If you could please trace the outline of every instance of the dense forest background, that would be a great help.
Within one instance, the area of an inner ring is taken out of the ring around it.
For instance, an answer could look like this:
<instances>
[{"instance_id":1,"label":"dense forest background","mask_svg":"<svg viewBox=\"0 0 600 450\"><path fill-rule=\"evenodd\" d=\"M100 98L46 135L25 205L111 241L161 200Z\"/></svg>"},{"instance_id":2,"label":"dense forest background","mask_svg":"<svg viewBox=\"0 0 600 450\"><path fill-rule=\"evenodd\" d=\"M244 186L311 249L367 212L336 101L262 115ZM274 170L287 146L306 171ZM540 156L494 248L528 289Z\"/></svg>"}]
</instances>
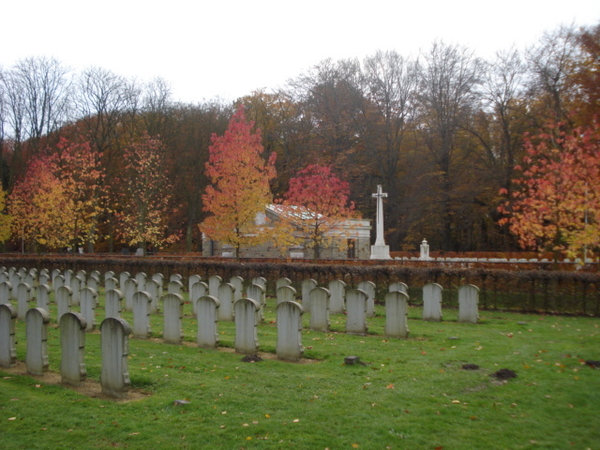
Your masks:
<instances>
[{"instance_id":1,"label":"dense forest background","mask_svg":"<svg viewBox=\"0 0 600 450\"><path fill-rule=\"evenodd\" d=\"M363 59L325 60L275 91L256 91L231 103L213 99L200 104L184 104L172 101L168 80L158 79L143 84L95 66L76 74L57 60L45 57L26 58L9 68L0 68L0 175L3 189L10 195L35 159L74 144L85 145L97 156L104 175L92 182L101 184L110 205L95 224L95 251L116 251L125 243L114 216L125 215L125 202L114 201L133 178L130 149L149 136L161 143L144 143L162 154L156 167L168 189L168 202L163 203L164 234L174 238L164 241L165 248L178 251L199 251L201 243L198 226L205 218L201 197L207 185L205 170L212 134L222 135L238 105L244 104L247 118L260 130L266 157L275 151L277 176L270 185L275 199L287 191L290 178L309 164L328 165L351 186L351 198L364 218L375 218L375 203L371 196L379 183L388 194L385 204L386 240L392 250L414 250L425 237L432 249L451 251L502 251L518 249L517 241L506 225L498 224L502 216L498 208L514 190L515 169L524 157L523 137L591 126L600 110L600 25L591 28L563 27L544 34L537 44L523 52L512 49L500 50L493 60L482 60L468 48L437 41L413 59L394 51L382 51ZM10 246L19 246L18 235L13 234Z\"/></svg>"}]
</instances>

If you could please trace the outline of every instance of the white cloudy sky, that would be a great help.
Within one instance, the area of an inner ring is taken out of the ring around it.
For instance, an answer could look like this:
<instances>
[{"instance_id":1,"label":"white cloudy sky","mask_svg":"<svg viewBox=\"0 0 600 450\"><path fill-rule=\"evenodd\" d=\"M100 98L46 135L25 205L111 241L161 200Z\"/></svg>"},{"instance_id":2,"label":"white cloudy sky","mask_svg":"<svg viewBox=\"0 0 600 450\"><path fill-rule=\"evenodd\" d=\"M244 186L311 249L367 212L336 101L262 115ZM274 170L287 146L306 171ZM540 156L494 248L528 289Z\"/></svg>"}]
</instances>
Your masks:
<instances>
[{"instance_id":1,"label":"white cloudy sky","mask_svg":"<svg viewBox=\"0 0 600 450\"><path fill-rule=\"evenodd\" d=\"M467 46L483 57L490 57L497 51L514 45L524 47L537 41L544 31L552 31L562 24L593 25L600 23L600 0L510 0L496 1L468 0L371 0L366 1L340 0L210 0L107 0L99 1L63 0L19 0L7 2L2 7L0 66L6 68L22 58L41 55L52 56L76 70L91 66L99 66L121 75L145 81L158 76L171 83L175 101L195 102L217 98L231 100L260 88L277 88L329 56L334 59L371 55L378 50L395 50L405 56L416 55L420 49L427 49L435 39Z\"/></svg>"}]
</instances>

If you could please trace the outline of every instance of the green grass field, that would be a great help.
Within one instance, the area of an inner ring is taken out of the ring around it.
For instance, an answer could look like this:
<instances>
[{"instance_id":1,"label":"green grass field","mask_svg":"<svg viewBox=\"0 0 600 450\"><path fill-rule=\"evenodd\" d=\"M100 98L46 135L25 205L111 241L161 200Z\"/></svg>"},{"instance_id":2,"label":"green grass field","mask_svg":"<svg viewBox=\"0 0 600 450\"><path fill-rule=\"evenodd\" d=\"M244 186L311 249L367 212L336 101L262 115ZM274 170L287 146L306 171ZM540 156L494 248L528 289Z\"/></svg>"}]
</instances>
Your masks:
<instances>
[{"instance_id":1,"label":"green grass field","mask_svg":"<svg viewBox=\"0 0 600 450\"><path fill-rule=\"evenodd\" d=\"M134 390L148 394L125 402L86 395L58 384L0 369L0 448L13 449L286 449L553 449L600 449L600 371L585 365L584 360L600 360L600 320L592 318L526 315L483 311L478 325L456 323L456 311L444 311L444 322L434 323L420 321L421 308L410 308L410 337L406 341L384 337L384 308L378 305L376 317L370 319L368 336L353 336L344 334L345 315L331 316L332 331L324 334L304 329L305 360L298 364L276 360L274 353L277 333L272 299L258 332L263 361L252 363L241 362L242 356L233 352L234 325L220 322L220 350L199 349L195 344L196 323L188 303L184 320L185 341L181 346L160 343L161 315L153 316L153 340L130 340L129 372ZM86 359L88 379L98 381L100 370L99 333L87 334ZM59 332L52 323L48 343L51 371L57 373L60 361ZM18 361L25 361L25 325L17 323ZM503 368L514 370L518 377L502 381L492 375ZM344 365L344 357L357 355L365 365ZM480 370L462 370L463 364L477 364ZM189 400L189 404L175 405L175 400Z\"/></svg>"}]
</instances>

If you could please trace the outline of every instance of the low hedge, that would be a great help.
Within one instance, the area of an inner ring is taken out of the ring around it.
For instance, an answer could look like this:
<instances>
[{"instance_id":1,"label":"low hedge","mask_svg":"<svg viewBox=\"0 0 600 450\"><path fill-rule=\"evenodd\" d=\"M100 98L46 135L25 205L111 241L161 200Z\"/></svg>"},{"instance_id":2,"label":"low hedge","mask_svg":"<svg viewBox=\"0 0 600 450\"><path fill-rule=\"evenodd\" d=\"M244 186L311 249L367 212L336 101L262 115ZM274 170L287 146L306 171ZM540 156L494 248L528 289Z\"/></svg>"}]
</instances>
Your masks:
<instances>
[{"instance_id":1,"label":"low hedge","mask_svg":"<svg viewBox=\"0 0 600 450\"><path fill-rule=\"evenodd\" d=\"M421 286L434 281L444 287L443 303L445 307L457 307L457 288L464 284L472 284L480 287L480 306L484 309L600 316L600 274L585 272L539 270L522 270L518 271L501 269L453 267L447 264L435 266L418 267L407 264L364 264L287 262L275 260L238 260L176 257L89 256L85 255L69 256L62 255L22 256L5 254L0 257L0 265L6 267L45 268L49 269L98 271L102 273L111 270L117 273L127 271L131 273L144 272L148 274L162 273L166 276L177 273L185 277L196 274L206 278L212 275L219 275L225 280L237 274L247 280L261 275L268 280L286 277L297 283L306 278L313 278L321 285L326 285L332 279L342 279L351 287L364 280L373 281L378 287L378 300L382 299L388 284L394 281L402 281L410 287L411 303L419 304Z\"/></svg>"}]
</instances>

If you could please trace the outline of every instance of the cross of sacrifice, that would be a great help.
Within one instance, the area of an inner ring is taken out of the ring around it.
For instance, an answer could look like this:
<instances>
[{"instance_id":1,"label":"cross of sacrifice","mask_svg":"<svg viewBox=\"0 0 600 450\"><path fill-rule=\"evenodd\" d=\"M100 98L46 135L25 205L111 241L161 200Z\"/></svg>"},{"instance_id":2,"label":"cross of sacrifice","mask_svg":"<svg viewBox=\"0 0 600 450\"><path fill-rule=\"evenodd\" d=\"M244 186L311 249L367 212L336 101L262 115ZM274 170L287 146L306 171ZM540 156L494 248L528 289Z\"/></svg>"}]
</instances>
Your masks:
<instances>
[{"instance_id":1,"label":"cross of sacrifice","mask_svg":"<svg viewBox=\"0 0 600 450\"><path fill-rule=\"evenodd\" d=\"M372 197L377 199L376 210L376 237L375 246L381 246L385 245L384 238L384 229L383 206L383 198L387 198L388 194L382 192L382 186L378 184L377 189L377 193L373 193Z\"/></svg>"}]
</instances>

